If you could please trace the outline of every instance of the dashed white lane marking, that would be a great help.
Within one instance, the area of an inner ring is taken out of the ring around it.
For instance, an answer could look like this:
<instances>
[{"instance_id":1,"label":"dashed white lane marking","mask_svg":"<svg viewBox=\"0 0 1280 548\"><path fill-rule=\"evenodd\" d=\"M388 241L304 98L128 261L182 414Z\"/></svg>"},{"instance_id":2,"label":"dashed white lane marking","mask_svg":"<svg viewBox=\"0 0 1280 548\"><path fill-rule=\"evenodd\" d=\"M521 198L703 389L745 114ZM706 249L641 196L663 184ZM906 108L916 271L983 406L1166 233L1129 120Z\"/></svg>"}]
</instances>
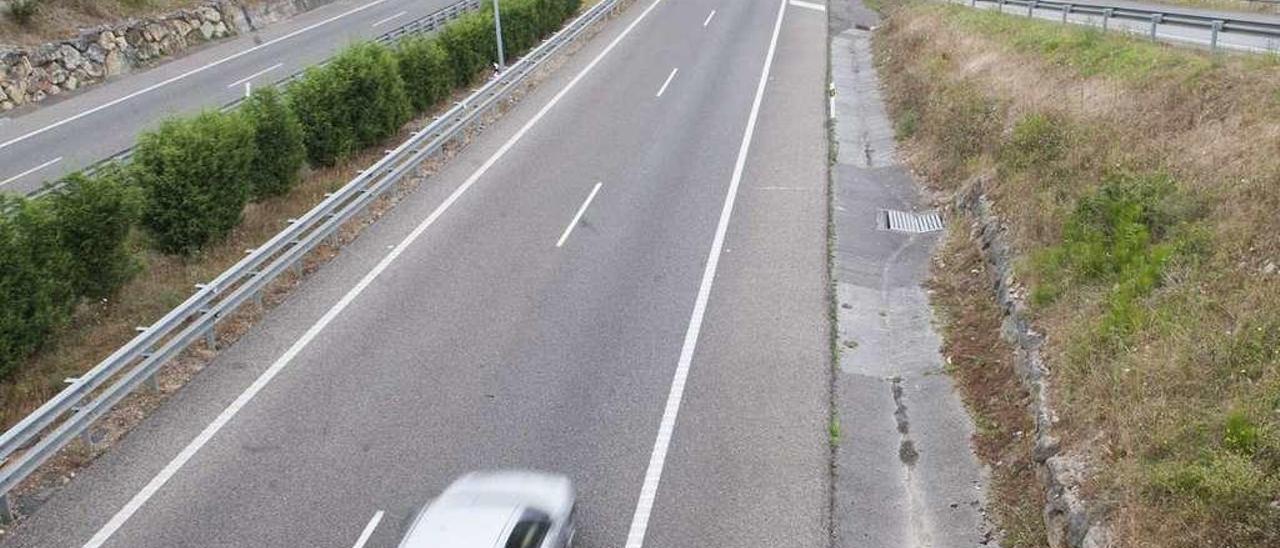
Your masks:
<instances>
[{"instance_id":1,"label":"dashed white lane marking","mask_svg":"<svg viewBox=\"0 0 1280 548\"><path fill-rule=\"evenodd\" d=\"M0 186L1 186L11 183L28 175L50 166L62 160L62 157L58 157L53 159L15 175L3 181L0 181Z\"/></svg>"},{"instance_id":2,"label":"dashed white lane marking","mask_svg":"<svg viewBox=\"0 0 1280 548\"><path fill-rule=\"evenodd\" d=\"M373 23L371 27L376 28L395 19L407 14L407 11L402 11L393 15Z\"/></svg>"},{"instance_id":3,"label":"dashed white lane marking","mask_svg":"<svg viewBox=\"0 0 1280 548\"><path fill-rule=\"evenodd\" d=\"M702 277L668 396L626 541L625 548L642 548L649 519L656 496L694 353L736 197L741 180L774 56L788 0L780 0L774 29L744 133L725 200Z\"/></svg>"},{"instance_id":4,"label":"dashed white lane marking","mask_svg":"<svg viewBox=\"0 0 1280 548\"><path fill-rule=\"evenodd\" d=\"M261 49L291 38L332 22L380 4L388 0L374 0L369 3L352 9L324 20L263 43L162 81L137 91L45 126L4 142L0 144L1 149L43 133L133 98L150 92L167 85Z\"/></svg>"},{"instance_id":5,"label":"dashed white lane marking","mask_svg":"<svg viewBox=\"0 0 1280 548\"><path fill-rule=\"evenodd\" d=\"M678 72L678 68L673 68L664 82L656 93L655 97L661 97L664 93L671 82Z\"/></svg>"},{"instance_id":6,"label":"dashed white lane marking","mask_svg":"<svg viewBox=\"0 0 1280 548\"><path fill-rule=\"evenodd\" d=\"M711 10L711 11L708 15L704 21L702 25L704 28L707 27L716 14L716 10Z\"/></svg>"},{"instance_id":7,"label":"dashed white lane marking","mask_svg":"<svg viewBox=\"0 0 1280 548\"><path fill-rule=\"evenodd\" d=\"M814 10L824 12L826 11L826 7L821 4L799 0L790 0L789 3L793 6Z\"/></svg>"},{"instance_id":8,"label":"dashed white lane marking","mask_svg":"<svg viewBox=\"0 0 1280 548\"><path fill-rule=\"evenodd\" d=\"M234 82L226 86L228 89L233 88L242 84L247 84L255 78L281 67L283 63L278 63Z\"/></svg>"},{"instance_id":9,"label":"dashed white lane marking","mask_svg":"<svg viewBox=\"0 0 1280 548\"><path fill-rule=\"evenodd\" d=\"M555 246L560 249L570 235L572 231L577 225L587 209L589 205L596 195L602 186L602 182L597 182L568 225L563 232Z\"/></svg>"},{"instance_id":10,"label":"dashed white lane marking","mask_svg":"<svg viewBox=\"0 0 1280 548\"><path fill-rule=\"evenodd\" d=\"M370 538L384 515L384 511L378 510L368 523L358 538L352 548L363 548Z\"/></svg>"},{"instance_id":11,"label":"dashed white lane marking","mask_svg":"<svg viewBox=\"0 0 1280 548\"><path fill-rule=\"evenodd\" d=\"M455 203L535 125L553 108L605 57L643 21L664 0L655 0L599 53L571 80L505 142L410 233L400 242L353 287L321 317L179 453L137 493L85 544L83 548L100 548L117 531L250 401L277 375L384 271Z\"/></svg>"}]
</instances>

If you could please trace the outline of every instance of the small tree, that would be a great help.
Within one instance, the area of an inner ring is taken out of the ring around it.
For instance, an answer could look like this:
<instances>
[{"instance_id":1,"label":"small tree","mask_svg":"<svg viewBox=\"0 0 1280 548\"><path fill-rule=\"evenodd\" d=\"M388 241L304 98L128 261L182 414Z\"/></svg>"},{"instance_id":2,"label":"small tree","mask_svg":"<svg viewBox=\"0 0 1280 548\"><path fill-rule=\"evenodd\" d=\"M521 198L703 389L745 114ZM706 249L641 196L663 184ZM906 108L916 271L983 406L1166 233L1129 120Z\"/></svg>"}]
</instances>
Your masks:
<instances>
[{"instance_id":1,"label":"small tree","mask_svg":"<svg viewBox=\"0 0 1280 548\"><path fill-rule=\"evenodd\" d=\"M250 170L255 156L253 128L243 115L209 112L192 119L173 119L163 122L159 128L140 137L133 157L135 179L145 192L146 203L142 221L153 236L157 247L162 251L188 255L225 236L239 223L249 192Z\"/></svg>"},{"instance_id":2,"label":"small tree","mask_svg":"<svg viewBox=\"0 0 1280 548\"><path fill-rule=\"evenodd\" d=\"M308 159L316 165L332 165L357 150L374 144L394 134L412 116L412 108L398 71L395 58L387 48L373 43L354 45L341 53L328 66L308 71L306 76L289 87L291 105L302 124Z\"/></svg>"},{"instance_id":3,"label":"small tree","mask_svg":"<svg viewBox=\"0 0 1280 548\"><path fill-rule=\"evenodd\" d=\"M414 109L419 112L424 112L448 96L453 88L453 78L448 53L436 38L413 36L400 41L395 52L399 71Z\"/></svg>"},{"instance_id":4,"label":"small tree","mask_svg":"<svg viewBox=\"0 0 1280 548\"><path fill-rule=\"evenodd\" d=\"M141 203L139 194L135 188L127 184L123 170L117 166L111 165L90 177L75 173L64 179L64 185L48 198L56 219L58 233L61 245L70 255L69 279L78 295L94 298L106 297L111 294L132 276L138 269L137 261L128 246L128 238L140 214Z\"/></svg>"},{"instance_id":5,"label":"small tree","mask_svg":"<svg viewBox=\"0 0 1280 548\"><path fill-rule=\"evenodd\" d=\"M305 159L305 150L302 125L276 89L264 86L255 91L240 109L253 128L256 154L250 171L250 191L253 198L283 195L289 191L297 181L299 172Z\"/></svg>"},{"instance_id":6,"label":"small tree","mask_svg":"<svg viewBox=\"0 0 1280 548\"><path fill-rule=\"evenodd\" d=\"M56 219L47 201L15 200L1 205L8 213L0 216L0 378L11 374L20 362L41 346L52 330L66 320L75 302L75 296L68 275L70 256L60 244Z\"/></svg>"},{"instance_id":7,"label":"small tree","mask_svg":"<svg viewBox=\"0 0 1280 548\"><path fill-rule=\"evenodd\" d=\"M8 6L10 14L19 25L24 26L29 25L41 7L39 5L39 0L10 0Z\"/></svg>"},{"instance_id":8,"label":"small tree","mask_svg":"<svg viewBox=\"0 0 1280 548\"><path fill-rule=\"evenodd\" d=\"M473 12L462 16L449 24L437 35L440 42L448 54L454 78L454 85L460 87L470 84L491 63L495 62L497 57L496 40L493 30L494 24L491 9L478 12Z\"/></svg>"}]
</instances>

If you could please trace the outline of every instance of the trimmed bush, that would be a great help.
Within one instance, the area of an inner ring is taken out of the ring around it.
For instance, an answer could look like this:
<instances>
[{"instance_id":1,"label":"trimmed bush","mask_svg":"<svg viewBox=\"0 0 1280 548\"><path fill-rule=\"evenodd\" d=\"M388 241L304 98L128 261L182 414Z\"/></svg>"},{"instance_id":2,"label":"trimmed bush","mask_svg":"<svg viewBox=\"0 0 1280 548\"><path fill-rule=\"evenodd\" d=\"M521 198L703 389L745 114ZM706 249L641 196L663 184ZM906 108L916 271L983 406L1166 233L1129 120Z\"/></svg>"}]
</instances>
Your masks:
<instances>
[{"instance_id":1,"label":"trimmed bush","mask_svg":"<svg viewBox=\"0 0 1280 548\"><path fill-rule=\"evenodd\" d=\"M448 53L437 39L419 36L415 36L400 40L395 51L398 69L413 107L418 112L424 112L449 96L453 89L453 76Z\"/></svg>"},{"instance_id":2,"label":"trimmed bush","mask_svg":"<svg viewBox=\"0 0 1280 548\"><path fill-rule=\"evenodd\" d=\"M302 124L308 159L315 165L332 165L360 149L377 143L395 134L412 115L412 108L402 80L398 72L396 59L388 49L376 44L369 43L352 46L340 54L328 65L322 68L309 70L306 76L289 87L290 103Z\"/></svg>"},{"instance_id":3,"label":"trimmed bush","mask_svg":"<svg viewBox=\"0 0 1280 548\"><path fill-rule=\"evenodd\" d=\"M0 379L11 374L19 363L37 349L52 330L67 319L75 300L73 289L67 274L72 259L60 244L56 216L46 201L16 200L0 205L11 207L10 214L0 214Z\"/></svg>"},{"instance_id":4,"label":"trimmed bush","mask_svg":"<svg viewBox=\"0 0 1280 548\"><path fill-rule=\"evenodd\" d=\"M241 111L248 120L254 131L255 154L250 174L250 194L254 199L282 195L288 192L298 180L299 173L306 156L301 123L285 101L280 92L271 87L262 87L255 91L241 107Z\"/></svg>"},{"instance_id":5,"label":"trimmed bush","mask_svg":"<svg viewBox=\"0 0 1280 548\"><path fill-rule=\"evenodd\" d=\"M139 139L133 158L134 178L145 192L146 200L143 223L152 235L156 247L165 252L189 255L222 238L238 224L249 195L250 170L255 157L253 128L243 115L208 112L192 119L176 119L165 121L158 130L143 134Z\"/></svg>"},{"instance_id":6,"label":"trimmed bush","mask_svg":"<svg viewBox=\"0 0 1280 548\"><path fill-rule=\"evenodd\" d=\"M462 87L471 84L481 72L496 62L497 52L492 11L488 9L463 15L448 25L436 36L447 53L453 76L454 87Z\"/></svg>"},{"instance_id":7,"label":"trimmed bush","mask_svg":"<svg viewBox=\"0 0 1280 548\"><path fill-rule=\"evenodd\" d=\"M93 298L102 298L110 295L138 271L138 264L128 246L128 238L141 212L141 200L136 188L128 185L124 171L113 164L90 178L76 173L64 179L64 186L48 198L56 219L60 245L70 254L69 279L77 295Z\"/></svg>"}]
</instances>

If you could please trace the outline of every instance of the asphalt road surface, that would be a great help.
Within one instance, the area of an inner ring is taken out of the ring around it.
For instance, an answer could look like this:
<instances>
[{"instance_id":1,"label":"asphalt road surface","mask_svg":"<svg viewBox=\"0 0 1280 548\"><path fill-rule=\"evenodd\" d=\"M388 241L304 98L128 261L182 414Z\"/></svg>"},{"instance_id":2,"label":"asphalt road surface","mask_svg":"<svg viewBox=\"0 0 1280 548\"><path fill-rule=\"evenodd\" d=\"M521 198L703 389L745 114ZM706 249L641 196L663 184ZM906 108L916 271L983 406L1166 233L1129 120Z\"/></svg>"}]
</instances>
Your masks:
<instances>
[{"instance_id":1,"label":"asphalt road surface","mask_svg":"<svg viewBox=\"0 0 1280 548\"><path fill-rule=\"evenodd\" d=\"M461 473L481 468L531 468L566 473L579 486L580 547L828 546L830 542L829 337L826 255L826 13L813 4L770 0L638 0L452 162L312 277L174 397L7 536L0 546L177 547L181 546L350 547L381 511L366 546L394 546L414 511Z\"/></svg>"},{"instance_id":2,"label":"asphalt road surface","mask_svg":"<svg viewBox=\"0 0 1280 548\"><path fill-rule=\"evenodd\" d=\"M0 117L0 193L30 193L41 185L131 147L140 133L156 126L164 117L216 109L244 94L244 83L254 86L268 85L307 67L320 63L353 42L374 37L450 4L457 0L340 0L256 31L212 44L155 67L125 75L62 99L27 106Z\"/></svg>"}]
</instances>

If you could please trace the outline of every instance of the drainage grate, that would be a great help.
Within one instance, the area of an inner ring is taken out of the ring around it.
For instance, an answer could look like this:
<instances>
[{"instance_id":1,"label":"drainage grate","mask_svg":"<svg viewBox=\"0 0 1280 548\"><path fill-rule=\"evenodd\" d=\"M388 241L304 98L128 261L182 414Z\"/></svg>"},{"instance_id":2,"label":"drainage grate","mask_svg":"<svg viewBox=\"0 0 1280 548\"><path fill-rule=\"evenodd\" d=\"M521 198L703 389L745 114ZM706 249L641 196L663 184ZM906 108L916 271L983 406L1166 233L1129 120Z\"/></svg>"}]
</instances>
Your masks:
<instances>
[{"instance_id":1,"label":"drainage grate","mask_svg":"<svg viewBox=\"0 0 1280 548\"><path fill-rule=\"evenodd\" d=\"M880 210L877 221L879 228L885 230L914 233L924 233L942 230L943 224L940 215L935 211L916 213L893 210Z\"/></svg>"}]
</instances>

